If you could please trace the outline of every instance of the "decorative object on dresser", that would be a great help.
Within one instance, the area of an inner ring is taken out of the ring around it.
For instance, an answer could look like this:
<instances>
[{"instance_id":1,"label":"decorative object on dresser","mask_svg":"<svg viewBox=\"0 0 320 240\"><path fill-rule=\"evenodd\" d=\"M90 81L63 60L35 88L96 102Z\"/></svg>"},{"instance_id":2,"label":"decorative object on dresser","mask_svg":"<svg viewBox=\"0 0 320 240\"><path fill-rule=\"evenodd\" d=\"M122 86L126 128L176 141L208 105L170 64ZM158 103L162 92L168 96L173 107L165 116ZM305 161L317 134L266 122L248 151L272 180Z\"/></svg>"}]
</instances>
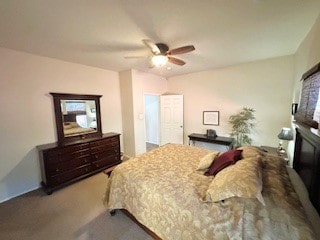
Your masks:
<instances>
[{"instance_id":1,"label":"decorative object on dresser","mask_svg":"<svg viewBox=\"0 0 320 240\"><path fill-rule=\"evenodd\" d=\"M114 167L121 162L120 145L120 134L116 133L110 133L102 134L100 111L100 101L101 95L86 95L55 93L50 93L53 97L58 142L37 146L39 153L42 178L42 185L47 194L51 194L55 190L61 187L94 174L102 171L111 172Z\"/></svg>"},{"instance_id":2,"label":"decorative object on dresser","mask_svg":"<svg viewBox=\"0 0 320 240\"><path fill-rule=\"evenodd\" d=\"M286 154L286 151L284 147L283 146L283 140L287 140L288 141L293 140L293 133L291 129L289 128L282 128L280 134L279 132L278 137L280 140L279 144L278 149L279 154Z\"/></svg>"},{"instance_id":3,"label":"decorative object on dresser","mask_svg":"<svg viewBox=\"0 0 320 240\"><path fill-rule=\"evenodd\" d=\"M216 131L213 129L207 129L207 137L216 138L217 136Z\"/></svg>"}]
</instances>

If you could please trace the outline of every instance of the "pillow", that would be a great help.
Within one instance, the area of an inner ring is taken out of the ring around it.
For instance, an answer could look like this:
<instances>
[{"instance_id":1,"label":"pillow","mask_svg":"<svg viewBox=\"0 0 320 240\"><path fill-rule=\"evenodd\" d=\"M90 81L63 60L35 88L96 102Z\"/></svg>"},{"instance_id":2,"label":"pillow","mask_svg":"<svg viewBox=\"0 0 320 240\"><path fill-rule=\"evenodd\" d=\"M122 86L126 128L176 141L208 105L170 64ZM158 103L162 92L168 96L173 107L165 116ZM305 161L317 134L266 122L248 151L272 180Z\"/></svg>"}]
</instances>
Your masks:
<instances>
[{"instance_id":1,"label":"pillow","mask_svg":"<svg viewBox=\"0 0 320 240\"><path fill-rule=\"evenodd\" d=\"M209 168L205 173L206 176L215 176L218 172L231 165L237 163L235 162L241 159L241 154L242 150L230 150L228 151L223 153L216 158L212 163Z\"/></svg>"},{"instance_id":2,"label":"pillow","mask_svg":"<svg viewBox=\"0 0 320 240\"><path fill-rule=\"evenodd\" d=\"M250 158L256 156L265 156L265 153L262 149L262 148L254 146L245 146L237 149L242 150L242 158Z\"/></svg>"},{"instance_id":3,"label":"pillow","mask_svg":"<svg viewBox=\"0 0 320 240\"><path fill-rule=\"evenodd\" d=\"M218 173L210 184L206 193L206 201L216 202L224 200L230 198L234 197L249 198L257 198L264 206L265 203L261 193L263 187L262 180L262 162L261 157L257 157L250 158L246 158L239 161L235 164L229 167Z\"/></svg>"},{"instance_id":4,"label":"pillow","mask_svg":"<svg viewBox=\"0 0 320 240\"><path fill-rule=\"evenodd\" d=\"M200 159L198 166L196 170L207 170L210 166L215 158L216 158L219 153L220 152L210 152Z\"/></svg>"}]
</instances>

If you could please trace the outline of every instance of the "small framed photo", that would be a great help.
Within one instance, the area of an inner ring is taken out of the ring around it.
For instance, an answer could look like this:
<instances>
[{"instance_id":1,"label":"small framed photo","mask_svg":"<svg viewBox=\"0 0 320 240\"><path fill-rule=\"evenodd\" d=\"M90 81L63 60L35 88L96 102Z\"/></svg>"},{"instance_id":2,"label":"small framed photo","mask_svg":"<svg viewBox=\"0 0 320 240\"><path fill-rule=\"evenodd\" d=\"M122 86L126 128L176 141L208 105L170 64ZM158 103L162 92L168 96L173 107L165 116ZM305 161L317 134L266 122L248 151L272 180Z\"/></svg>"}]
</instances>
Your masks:
<instances>
[{"instance_id":1,"label":"small framed photo","mask_svg":"<svg viewBox=\"0 0 320 240\"><path fill-rule=\"evenodd\" d=\"M214 125L219 126L219 111L203 111L203 125Z\"/></svg>"}]
</instances>

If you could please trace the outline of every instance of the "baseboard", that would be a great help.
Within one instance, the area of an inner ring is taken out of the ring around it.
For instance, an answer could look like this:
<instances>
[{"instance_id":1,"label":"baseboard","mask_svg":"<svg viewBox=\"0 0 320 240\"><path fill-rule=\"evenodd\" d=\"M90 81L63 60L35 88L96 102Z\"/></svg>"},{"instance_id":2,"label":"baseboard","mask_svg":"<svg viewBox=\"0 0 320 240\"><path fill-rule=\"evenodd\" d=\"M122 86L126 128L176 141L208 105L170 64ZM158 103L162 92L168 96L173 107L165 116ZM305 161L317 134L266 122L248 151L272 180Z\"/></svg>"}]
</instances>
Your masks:
<instances>
[{"instance_id":1,"label":"baseboard","mask_svg":"<svg viewBox=\"0 0 320 240\"><path fill-rule=\"evenodd\" d=\"M20 196L27 193L38 189L41 188L41 185L40 185L36 187L25 191L21 193L14 195L4 199L0 199L0 204L10 200L12 199Z\"/></svg>"}]
</instances>

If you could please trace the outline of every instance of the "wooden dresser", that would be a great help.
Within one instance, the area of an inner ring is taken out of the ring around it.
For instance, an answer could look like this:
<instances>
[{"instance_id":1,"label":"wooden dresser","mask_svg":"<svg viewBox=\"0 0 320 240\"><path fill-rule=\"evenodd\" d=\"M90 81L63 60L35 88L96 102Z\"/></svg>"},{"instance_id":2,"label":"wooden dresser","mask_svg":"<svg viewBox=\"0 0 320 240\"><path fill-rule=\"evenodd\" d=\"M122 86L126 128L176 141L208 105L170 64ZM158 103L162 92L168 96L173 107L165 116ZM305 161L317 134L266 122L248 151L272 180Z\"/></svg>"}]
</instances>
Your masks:
<instances>
[{"instance_id":1,"label":"wooden dresser","mask_svg":"<svg viewBox=\"0 0 320 240\"><path fill-rule=\"evenodd\" d=\"M37 146L39 152L42 177L42 186L47 194L51 194L54 190L71 183L107 169L110 169L121 162L120 153L120 141L119 137L121 134L113 133L102 134L102 137L87 139L61 145L54 143Z\"/></svg>"}]
</instances>

